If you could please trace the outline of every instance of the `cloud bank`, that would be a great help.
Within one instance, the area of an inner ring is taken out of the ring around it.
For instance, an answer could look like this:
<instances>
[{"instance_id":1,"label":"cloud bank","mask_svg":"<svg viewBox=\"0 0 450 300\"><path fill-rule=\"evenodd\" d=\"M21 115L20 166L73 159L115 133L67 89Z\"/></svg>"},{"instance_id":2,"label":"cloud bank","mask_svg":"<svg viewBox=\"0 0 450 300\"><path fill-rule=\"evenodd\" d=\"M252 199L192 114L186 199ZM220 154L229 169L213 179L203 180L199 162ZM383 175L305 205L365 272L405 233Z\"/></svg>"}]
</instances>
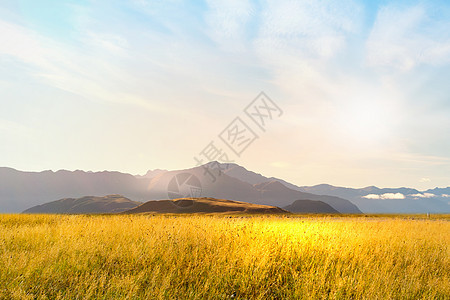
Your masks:
<instances>
[{"instance_id":1,"label":"cloud bank","mask_svg":"<svg viewBox=\"0 0 450 300\"><path fill-rule=\"evenodd\" d=\"M395 199L404 199L406 198L404 194L400 193L387 193L379 195L375 194L371 194L364 196L363 197L363 198L370 199L386 200Z\"/></svg>"}]
</instances>

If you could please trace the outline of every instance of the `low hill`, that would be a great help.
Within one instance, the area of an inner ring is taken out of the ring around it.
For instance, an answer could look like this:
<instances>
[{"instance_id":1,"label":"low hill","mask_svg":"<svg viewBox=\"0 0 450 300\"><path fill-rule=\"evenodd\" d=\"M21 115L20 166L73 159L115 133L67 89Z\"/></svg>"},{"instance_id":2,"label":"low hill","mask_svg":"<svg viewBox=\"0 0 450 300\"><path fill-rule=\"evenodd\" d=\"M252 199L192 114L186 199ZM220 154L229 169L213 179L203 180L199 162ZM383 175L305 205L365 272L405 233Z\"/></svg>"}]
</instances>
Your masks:
<instances>
[{"instance_id":1,"label":"low hill","mask_svg":"<svg viewBox=\"0 0 450 300\"><path fill-rule=\"evenodd\" d=\"M180 199L168 200L159 200L149 201L137 207L124 212L124 214L147 213L242 213L257 214L288 213L287 211L275 206L261 205L237 201L211 198L178 198Z\"/></svg>"},{"instance_id":2,"label":"low hill","mask_svg":"<svg viewBox=\"0 0 450 300\"><path fill-rule=\"evenodd\" d=\"M142 203L133 201L120 195L106 195L108 196L100 197L88 196L80 198L66 198L36 206L26 210L22 213L40 213L71 214L80 214L103 213L117 213L131 209L141 204Z\"/></svg>"},{"instance_id":3,"label":"low hill","mask_svg":"<svg viewBox=\"0 0 450 300\"><path fill-rule=\"evenodd\" d=\"M289 205L282 208L293 213L339 213L339 212L328 204L324 202L320 201L308 200L298 200Z\"/></svg>"}]
</instances>

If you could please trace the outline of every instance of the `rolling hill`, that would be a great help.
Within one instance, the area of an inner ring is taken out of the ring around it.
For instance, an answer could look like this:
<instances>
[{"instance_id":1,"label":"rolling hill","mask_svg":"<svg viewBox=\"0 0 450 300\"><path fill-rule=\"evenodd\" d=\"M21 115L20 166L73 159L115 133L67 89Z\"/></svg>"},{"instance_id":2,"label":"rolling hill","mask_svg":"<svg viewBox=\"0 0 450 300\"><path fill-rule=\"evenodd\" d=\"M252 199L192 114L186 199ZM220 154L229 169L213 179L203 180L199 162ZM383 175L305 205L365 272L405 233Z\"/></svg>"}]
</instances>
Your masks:
<instances>
[{"instance_id":1,"label":"rolling hill","mask_svg":"<svg viewBox=\"0 0 450 300\"><path fill-rule=\"evenodd\" d=\"M283 209L293 213L329 213L331 214L340 213L328 204L321 201L307 200L299 200L295 201L290 205L283 207Z\"/></svg>"},{"instance_id":2,"label":"rolling hill","mask_svg":"<svg viewBox=\"0 0 450 300\"><path fill-rule=\"evenodd\" d=\"M179 198L181 199L167 200L157 200L149 201L135 208L123 212L123 214L150 213L234 213L257 214L289 213L287 211L275 206L260 205L249 203L222 199L206 198Z\"/></svg>"},{"instance_id":3,"label":"rolling hill","mask_svg":"<svg viewBox=\"0 0 450 300\"><path fill-rule=\"evenodd\" d=\"M81 214L104 213L117 213L131 209L141 204L142 203L133 201L120 195L109 195L102 197L98 197L88 196L76 199L72 198L67 198L32 207L22 212L28 214L34 213L53 214Z\"/></svg>"}]
</instances>

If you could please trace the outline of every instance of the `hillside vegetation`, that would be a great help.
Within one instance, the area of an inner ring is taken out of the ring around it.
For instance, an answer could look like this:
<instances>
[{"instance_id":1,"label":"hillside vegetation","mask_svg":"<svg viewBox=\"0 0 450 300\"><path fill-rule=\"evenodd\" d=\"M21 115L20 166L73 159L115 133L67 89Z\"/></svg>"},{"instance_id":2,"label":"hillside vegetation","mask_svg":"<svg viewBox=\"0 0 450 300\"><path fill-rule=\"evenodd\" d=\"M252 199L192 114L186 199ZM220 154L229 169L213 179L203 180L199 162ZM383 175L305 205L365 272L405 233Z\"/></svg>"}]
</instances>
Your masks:
<instances>
[{"instance_id":1,"label":"hillside vegetation","mask_svg":"<svg viewBox=\"0 0 450 300\"><path fill-rule=\"evenodd\" d=\"M218 199L205 197L203 198L182 198L171 200L152 200L134 208L123 212L124 214L147 213L234 213L257 214L270 214L289 213L289 212L278 207L265 205L260 205L251 203L222 199Z\"/></svg>"},{"instance_id":2,"label":"hillside vegetation","mask_svg":"<svg viewBox=\"0 0 450 300\"><path fill-rule=\"evenodd\" d=\"M141 204L140 202L133 201L121 195L108 195L103 197L87 196L79 198L66 198L59 200L50 202L27 209L22 213L38 213L45 214L49 213L58 214L88 214L97 213L95 214L104 213L116 213L131 209Z\"/></svg>"},{"instance_id":3,"label":"hillside vegetation","mask_svg":"<svg viewBox=\"0 0 450 300\"><path fill-rule=\"evenodd\" d=\"M119 298L140 299L325 299L450 299L450 224L447 219L422 219L367 217L325 217L277 216L169 215L0 215L0 299L115 299Z\"/></svg>"}]
</instances>

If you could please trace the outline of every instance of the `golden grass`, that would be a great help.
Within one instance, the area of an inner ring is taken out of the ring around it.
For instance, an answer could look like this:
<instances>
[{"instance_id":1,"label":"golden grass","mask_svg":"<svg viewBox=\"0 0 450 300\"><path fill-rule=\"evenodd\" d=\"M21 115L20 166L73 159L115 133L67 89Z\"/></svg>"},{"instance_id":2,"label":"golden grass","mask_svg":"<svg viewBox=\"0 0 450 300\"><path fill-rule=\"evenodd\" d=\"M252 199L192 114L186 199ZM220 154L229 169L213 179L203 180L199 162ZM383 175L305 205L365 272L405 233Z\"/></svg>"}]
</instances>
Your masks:
<instances>
[{"instance_id":1,"label":"golden grass","mask_svg":"<svg viewBox=\"0 0 450 300\"><path fill-rule=\"evenodd\" d=\"M450 223L447 219L421 220L394 218L273 216L237 217L198 215L185 216L149 215L88 216L36 215L0 215L0 299L106 299L117 298L140 299L334 299L450 299L450 293Z\"/></svg>"}]
</instances>

